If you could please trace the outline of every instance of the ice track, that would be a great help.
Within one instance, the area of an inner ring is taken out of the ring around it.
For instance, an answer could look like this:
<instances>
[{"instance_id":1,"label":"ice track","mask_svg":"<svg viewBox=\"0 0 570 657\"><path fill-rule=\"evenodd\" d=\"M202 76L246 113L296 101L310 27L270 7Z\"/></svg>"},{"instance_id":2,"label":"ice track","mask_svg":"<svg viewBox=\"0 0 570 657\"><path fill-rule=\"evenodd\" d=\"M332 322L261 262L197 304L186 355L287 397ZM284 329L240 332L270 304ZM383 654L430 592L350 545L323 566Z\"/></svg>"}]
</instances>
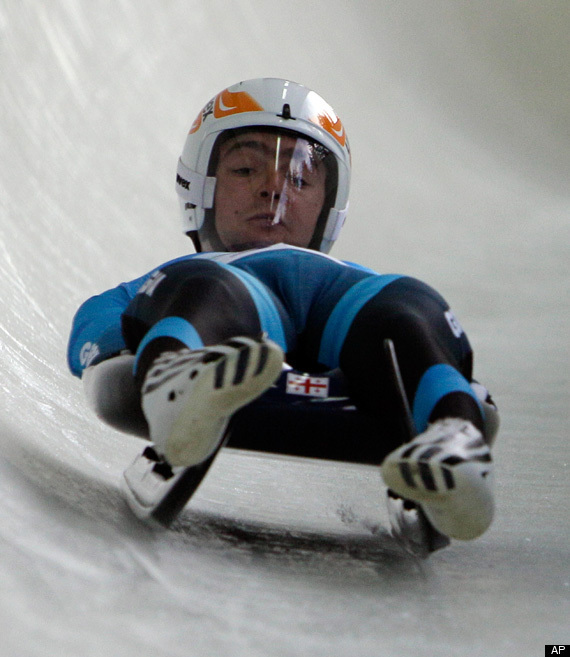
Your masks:
<instances>
[{"instance_id":1,"label":"ice track","mask_svg":"<svg viewBox=\"0 0 570 657\"><path fill-rule=\"evenodd\" d=\"M462 3L455 0L279 2L261 0L86 3L79 0L0 0L0 150L0 447L0 657L182 656L273 657L530 656L543 654L545 644L570 644L569 384L570 142L570 9L566 0ZM352 140L354 175L350 217L333 254L384 271L410 273L434 285L450 300L476 348L476 375L494 391L504 420L495 453L498 467L497 518L490 531L476 542L454 545L421 563L405 556L387 533L382 484L374 468L265 457L225 450L174 529L159 534L140 526L127 512L119 490L120 473L140 448L138 441L107 429L88 413L79 384L65 369L65 343L74 309L87 297L189 250L189 242L179 234L173 175L184 136L202 103L236 80L265 75L289 77L316 89L337 109Z\"/></svg>"}]
</instances>

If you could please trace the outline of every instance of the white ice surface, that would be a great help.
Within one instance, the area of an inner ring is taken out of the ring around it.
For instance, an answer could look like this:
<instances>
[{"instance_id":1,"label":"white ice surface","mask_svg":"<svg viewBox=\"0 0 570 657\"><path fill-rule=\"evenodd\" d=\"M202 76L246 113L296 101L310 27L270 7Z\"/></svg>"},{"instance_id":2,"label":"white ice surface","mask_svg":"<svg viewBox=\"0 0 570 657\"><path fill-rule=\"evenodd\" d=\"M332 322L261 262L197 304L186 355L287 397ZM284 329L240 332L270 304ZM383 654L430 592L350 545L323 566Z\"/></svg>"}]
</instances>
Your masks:
<instances>
[{"instance_id":1,"label":"white ice surface","mask_svg":"<svg viewBox=\"0 0 570 657\"><path fill-rule=\"evenodd\" d=\"M569 394L570 128L570 6L567 0L409 0L405 1L145 0L86 2L79 0L0 0L0 401L0 655L8 657L171 656L473 656L542 655L544 644L570 644ZM176 530L157 535L137 525L126 510L117 487L122 470L141 445L101 425L85 407L79 382L66 372L65 347L72 315L83 299L190 249L180 234L172 174L187 130L204 101L234 81L263 75L288 77L316 89L335 107L347 127L353 149L354 181L349 221L333 254L377 269L414 274L438 288L454 306L476 349L476 375L494 391L504 420L496 451L498 517L489 532L476 542L455 544L422 563L404 557L384 530L383 490L375 469L265 458L233 452L222 453Z\"/></svg>"}]
</instances>

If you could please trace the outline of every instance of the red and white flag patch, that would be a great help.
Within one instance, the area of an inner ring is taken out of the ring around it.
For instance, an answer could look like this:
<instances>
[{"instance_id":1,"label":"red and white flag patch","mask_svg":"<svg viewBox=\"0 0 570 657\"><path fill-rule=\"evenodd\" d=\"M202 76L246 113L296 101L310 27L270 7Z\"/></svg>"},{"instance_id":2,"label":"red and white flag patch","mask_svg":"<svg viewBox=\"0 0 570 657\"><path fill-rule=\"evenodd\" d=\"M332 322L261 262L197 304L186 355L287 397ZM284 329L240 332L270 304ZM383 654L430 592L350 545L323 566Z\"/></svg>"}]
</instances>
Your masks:
<instances>
[{"instance_id":1,"label":"red and white flag patch","mask_svg":"<svg viewBox=\"0 0 570 657\"><path fill-rule=\"evenodd\" d=\"M307 375L301 375L293 373L287 373L286 393L291 394L327 398L329 390L329 379L325 377L315 377Z\"/></svg>"}]
</instances>

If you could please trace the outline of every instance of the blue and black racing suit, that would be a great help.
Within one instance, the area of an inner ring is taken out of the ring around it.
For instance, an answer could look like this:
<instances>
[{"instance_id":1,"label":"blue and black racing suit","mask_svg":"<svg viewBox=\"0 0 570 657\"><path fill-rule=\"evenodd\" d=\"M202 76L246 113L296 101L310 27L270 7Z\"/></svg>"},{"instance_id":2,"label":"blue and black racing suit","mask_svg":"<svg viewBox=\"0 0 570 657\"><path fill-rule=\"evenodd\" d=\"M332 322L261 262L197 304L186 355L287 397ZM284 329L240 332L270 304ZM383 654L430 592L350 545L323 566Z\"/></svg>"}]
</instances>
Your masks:
<instances>
[{"instance_id":1,"label":"blue and black racing suit","mask_svg":"<svg viewBox=\"0 0 570 657\"><path fill-rule=\"evenodd\" d=\"M423 431L435 419L450 416L468 418L484 432L481 406L472 388L472 350L464 332L445 300L432 288L418 280L404 275L386 275L309 250L282 245L236 253L199 253L178 258L145 275L87 300L75 315L68 351L69 368L78 377L86 367L126 351L136 354L134 376L139 378L158 351L185 346L192 349L221 342L235 335L259 336L264 333L284 349L293 384L288 386L284 372L282 384L237 413L232 424L232 444L265 448L309 455L333 454L334 458L377 462L402 442L400 409L396 402L383 347L385 337L393 340L417 432ZM323 379L331 386L324 398L317 393ZM292 378L306 372L308 378Z\"/></svg>"}]
</instances>

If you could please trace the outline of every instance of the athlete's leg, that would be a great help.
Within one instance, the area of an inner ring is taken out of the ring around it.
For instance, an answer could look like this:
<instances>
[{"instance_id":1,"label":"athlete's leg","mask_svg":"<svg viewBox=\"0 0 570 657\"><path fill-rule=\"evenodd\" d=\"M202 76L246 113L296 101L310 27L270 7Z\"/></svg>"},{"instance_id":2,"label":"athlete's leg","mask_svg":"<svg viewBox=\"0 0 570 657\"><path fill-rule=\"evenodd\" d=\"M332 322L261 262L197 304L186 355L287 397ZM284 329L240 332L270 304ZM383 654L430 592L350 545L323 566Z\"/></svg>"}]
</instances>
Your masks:
<instances>
[{"instance_id":1,"label":"athlete's leg","mask_svg":"<svg viewBox=\"0 0 570 657\"><path fill-rule=\"evenodd\" d=\"M338 304L344 315L353 316L344 336L339 333L334 311L325 330L323 344L327 345L326 338L334 331L343 342L331 342L338 350L339 364L346 374L356 402L371 412L380 409L382 414L390 414L385 401L390 400L386 359L383 352L384 338L391 338L394 343L407 395L411 403L414 422L419 435L387 455L382 465L382 475L389 488L400 496L420 504L429 520L441 534L460 539L474 539L487 529L493 518L492 463L489 448L484 440L485 426L480 404L471 386L472 354L466 336L445 302L437 293L418 281L402 277L389 283L362 306L356 300L357 285Z\"/></svg>"},{"instance_id":2,"label":"athlete's leg","mask_svg":"<svg viewBox=\"0 0 570 657\"><path fill-rule=\"evenodd\" d=\"M319 360L330 367L340 365L348 380L352 397L360 408L376 415L383 424L400 413L400 405L394 404L383 341L389 337L395 346L406 391L412 407L416 427L420 434L409 443L389 453L382 464L382 473L387 486L400 496L420 504L429 520L442 534L461 539L475 538L487 529L493 517L492 465L489 447L485 444L483 415L477 398L470 384L472 364L471 350L464 333L443 299L431 289L418 281L404 277L391 278L379 276L367 278L357 283L344 293L328 316L320 341Z\"/></svg>"},{"instance_id":3,"label":"athlete's leg","mask_svg":"<svg viewBox=\"0 0 570 657\"><path fill-rule=\"evenodd\" d=\"M166 266L154 274L155 285L144 285L123 314L123 334L128 348L137 355L135 369L138 381L143 378L149 365L160 353L187 348L192 350L220 343L234 336L249 336L255 338L265 334L285 351L288 342L294 342L294 334L287 314L277 298L265 287L248 274L229 266L205 259L193 258Z\"/></svg>"},{"instance_id":4,"label":"athlete's leg","mask_svg":"<svg viewBox=\"0 0 570 657\"><path fill-rule=\"evenodd\" d=\"M123 330L127 346L136 353L135 378L141 390L141 404L157 451L172 465L186 466L198 464L209 458L220 445L229 419L236 410L264 392L280 374L283 356L281 345L286 345L287 317L271 294L245 273L207 260L191 259L170 265L156 273L152 283L143 286L123 315Z\"/></svg>"}]
</instances>

